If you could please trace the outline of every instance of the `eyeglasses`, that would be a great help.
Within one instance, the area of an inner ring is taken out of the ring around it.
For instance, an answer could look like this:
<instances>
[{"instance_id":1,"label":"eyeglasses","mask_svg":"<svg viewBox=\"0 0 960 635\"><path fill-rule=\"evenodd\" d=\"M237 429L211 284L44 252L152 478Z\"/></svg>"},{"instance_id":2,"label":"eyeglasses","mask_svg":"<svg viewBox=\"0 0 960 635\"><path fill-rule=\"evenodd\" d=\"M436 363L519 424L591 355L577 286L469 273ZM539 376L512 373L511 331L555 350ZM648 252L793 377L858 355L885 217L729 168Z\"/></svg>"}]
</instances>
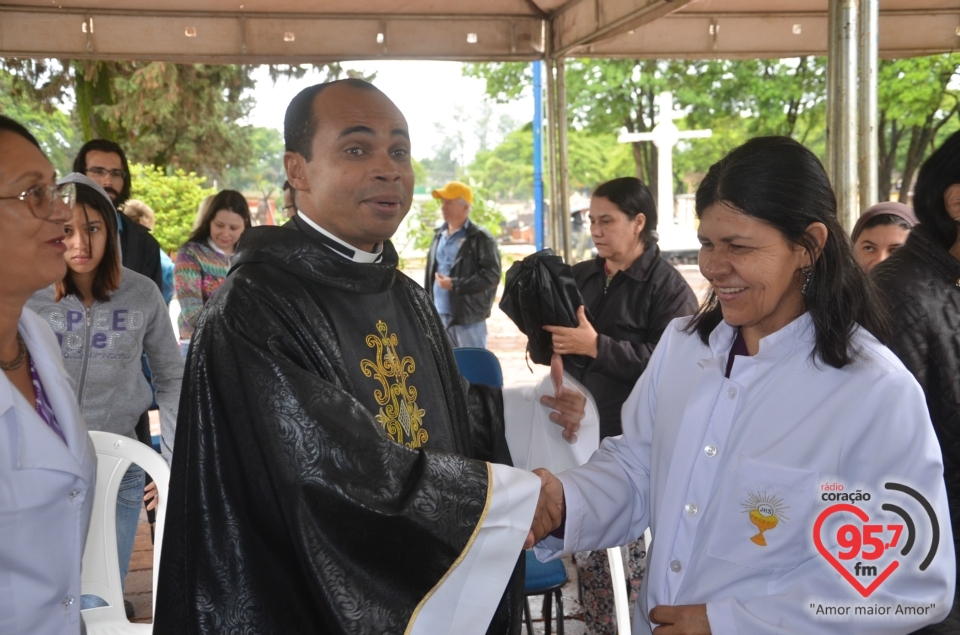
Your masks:
<instances>
[{"instance_id":1,"label":"eyeglasses","mask_svg":"<svg viewBox=\"0 0 960 635\"><path fill-rule=\"evenodd\" d=\"M101 177L108 175L114 178L125 180L128 173L120 169L107 169L100 167L93 167L86 170L87 174L92 174L96 176Z\"/></svg>"},{"instance_id":2,"label":"eyeglasses","mask_svg":"<svg viewBox=\"0 0 960 635\"><path fill-rule=\"evenodd\" d=\"M73 209L76 199L76 189L74 183L67 183L62 185L36 185L15 196L0 197L0 200L11 200L15 199L26 203L34 217L41 220L47 220L51 218L59 205L63 205L69 210Z\"/></svg>"}]
</instances>

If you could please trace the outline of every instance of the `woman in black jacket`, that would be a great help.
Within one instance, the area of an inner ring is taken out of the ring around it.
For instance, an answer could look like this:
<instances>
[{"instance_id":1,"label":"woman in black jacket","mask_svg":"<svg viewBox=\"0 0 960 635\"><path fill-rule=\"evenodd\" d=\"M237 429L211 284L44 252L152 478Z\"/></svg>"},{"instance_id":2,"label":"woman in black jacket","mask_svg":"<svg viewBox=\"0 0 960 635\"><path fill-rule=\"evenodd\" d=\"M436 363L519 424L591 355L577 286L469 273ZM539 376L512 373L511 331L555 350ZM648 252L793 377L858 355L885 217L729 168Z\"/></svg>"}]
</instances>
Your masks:
<instances>
[{"instance_id":1,"label":"woman in black jacket","mask_svg":"<svg viewBox=\"0 0 960 635\"><path fill-rule=\"evenodd\" d=\"M893 326L885 343L914 375L924 391L931 418L943 452L944 475L951 511L955 548L960 549L960 405L960 231L960 131L949 137L922 165L915 187L914 210L920 224L913 229L903 246L872 271L872 276L886 296ZM960 600L959 596L945 621L917 632L926 634L960 633Z\"/></svg>"},{"instance_id":2,"label":"woman in black jacket","mask_svg":"<svg viewBox=\"0 0 960 635\"><path fill-rule=\"evenodd\" d=\"M573 363L566 366L591 391L599 411L601 439L621 434L621 407L644 370L664 330L672 319L693 314L697 309L696 297L680 273L661 258L656 242L657 212L651 193L638 178L624 177L600 185L592 195L589 214L592 237L598 253L598 258L574 265L573 272L592 324L581 306L578 328L543 327L551 332L555 351L563 355L580 355L590 359L578 372ZM610 577L605 552L595 551L577 555L588 631L593 635L616 633ZM632 601L642 582L641 562L645 548L642 538L629 546L630 595Z\"/></svg>"}]
</instances>

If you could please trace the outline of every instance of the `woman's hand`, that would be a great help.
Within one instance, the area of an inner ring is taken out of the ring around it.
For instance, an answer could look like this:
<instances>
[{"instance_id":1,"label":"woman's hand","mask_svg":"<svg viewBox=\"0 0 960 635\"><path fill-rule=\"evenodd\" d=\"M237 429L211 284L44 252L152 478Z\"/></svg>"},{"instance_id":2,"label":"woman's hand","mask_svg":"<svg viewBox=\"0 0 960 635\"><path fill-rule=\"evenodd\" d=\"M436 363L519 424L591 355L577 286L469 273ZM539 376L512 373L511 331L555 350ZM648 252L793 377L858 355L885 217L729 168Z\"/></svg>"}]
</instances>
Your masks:
<instances>
[{"instance_id":1,"label":"woman's hand","mask_svg":"<svg viewBox=\"0 0 960 635\"><path fill-rule=\"evenodd\" d=\"M155 509L158 503L158 496L156 483L152 480L145 488L144 498L143 498L147 512Z\"/></svg>"},{"instance_id":2,"label":"woman's hand","mask_svg":"<svg viewBox=\"0 0 960 635\"><path fill-rule=\"evenodd\" d=\"M697 605L682 605L678 606L660 605L651 610L649 616L650 621L659 625L652 631L656 635L711 635L710 627L705 604Z\"/></svg>"},{"instance_id":3,"label":"woman's hand","mask_svg":"<svg viewBox=\"0 0 960 635\"><path fill-rule=\"evenodd\" d=\"M598 334L588 320L582 304L577 311L579 326L575 328L552 326L541 327L552 334L553 351L562 355L585 355L596 359L598 352Z\"/></svg>"}]
</instances>

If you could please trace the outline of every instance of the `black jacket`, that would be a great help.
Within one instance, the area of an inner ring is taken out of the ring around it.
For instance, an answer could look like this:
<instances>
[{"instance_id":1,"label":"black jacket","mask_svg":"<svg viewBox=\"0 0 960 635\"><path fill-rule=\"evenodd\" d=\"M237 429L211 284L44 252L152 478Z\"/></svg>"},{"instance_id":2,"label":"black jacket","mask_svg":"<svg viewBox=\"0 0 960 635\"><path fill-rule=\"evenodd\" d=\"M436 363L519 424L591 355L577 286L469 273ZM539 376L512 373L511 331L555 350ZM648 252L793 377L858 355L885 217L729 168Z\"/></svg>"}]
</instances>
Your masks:
<instances>
[{"instance_id":1,"label":"black jacket","mask_svg":"<svg viewBox=\"0 0 960 635\"><path fill-rule=\"evenodd\" d=\"M913 374L924 391L930 414L943 454L944 474L958 555L960 555L960 494L960 262L923 230L919 227L912 231L904 245L870 273L881 289L893 318L891 334L884 342Z\"/></svg>"},{"instance_id":2,"label":"black jacket","mask_svg":"<svg viewBox=\"0 0 960 635\"><path fill-rule=\"evenodd\" d=\"M486 320L490 315L501 273L500 256L494 239L490 233L470 221L466 226L466 235L459 249L450 273L453 283L453 289L450 294L451 313L452 319L450 325L471 324ZM444 228L439 228L436 232L429 249L425 277L424 287L429 297L433 300L434 277L437 270L436 251Z\"/></svg>"},{"instance_id":3,"label":"black jacket","mask_svg":"<svg viewBox=\"0 0 960 635\"><path fill-rule=\"evenodd\" d=\"M455 564L483 518L489 485L487 461L510 463L503 427L503 406L500 390L463 383L445 330L419 285L396 270L398 255L388 240L380 263L358 264L338 256L292 224L282 227L255 227L244 232L226 281L206 305L193 338L185 370L158 585L154 633L160 635L213 633L300 634L402 634L425 596ZM412 449L388 437L391 396L403 405L425 406L418 414L432 439L446 439L443 447ZM518 552L518 565L487 633L520 634L524 557ZM355 361L359 351L379 362L367 375ZM383 366L384 353L400 358L394 367ZM392 393L402 379L407 390ZM392 392L378 391L381 380Z\"/></svg>"},{"instance_id":4,"label":"black jacket","mask_svg":"<svg viewBox=\"0 0 960 635\"><path fill-rule=\"evenodd\" d=\"M160 247L157 241L146 228L132 220L124 214L118 212L118 218L120 225L120 243L123 266L151 279L157 284L158 288L163 289L163 278L160 257Z\"/></svg>"},{"instance_id":5,"label":"black jacket","mask_svg":"<svg viewBox=\"0 0 960 635\"><path fill-rule=\"evenodd\" d=\"M594 328L598 334L598 355L579 372L579 380L591 391L599 411L601 438L622 434L621 407L645 368L664 330L672 319L693 314L697 309L697 298L678 270L661 258L659 247L648 248L627 270L616 273L607 288L603 258L579 263L573 267L573 272ZM578 374L575 369L568 367L568 371Z\"/></svg>"}]
</instances>

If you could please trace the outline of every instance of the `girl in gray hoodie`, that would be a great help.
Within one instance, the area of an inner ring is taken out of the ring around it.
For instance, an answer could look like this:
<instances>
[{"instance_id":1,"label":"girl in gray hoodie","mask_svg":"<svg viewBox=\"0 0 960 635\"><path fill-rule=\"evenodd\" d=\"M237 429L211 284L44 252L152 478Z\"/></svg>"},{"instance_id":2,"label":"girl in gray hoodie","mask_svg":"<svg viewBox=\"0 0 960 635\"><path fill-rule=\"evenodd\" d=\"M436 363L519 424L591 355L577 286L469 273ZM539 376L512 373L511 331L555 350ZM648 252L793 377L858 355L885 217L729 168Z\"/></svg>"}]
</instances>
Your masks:
<instances>
[{"instance_id":1,"label":"girl in gray hoodie","mask_svg":"<svg viewBox=\"0 0 960 635\"><path fill-rule=\"evenodd\" d=\"M72 218L64 226L68 271L63 280L33 296L26 305L47 321L59 341L65 367L75 382L78 401L88 429L116 433L136 439L135 427L141 414L150 408L153 400L152 390L142 371L141 358L145 353L153 376L157 403L160 409L162 454L169 464L172 453L183 366L178 344L162 295L152 280L121 266L118 236L117 212L105 191L86 176L73 172L58 183L76 183L77 199ZM125 578L133 546L144 489L144 471L133 464L122 479L117 504L117 534L121 579ZM84 596L84 608L97 605Z\"/></svg>"}]
</instances>

